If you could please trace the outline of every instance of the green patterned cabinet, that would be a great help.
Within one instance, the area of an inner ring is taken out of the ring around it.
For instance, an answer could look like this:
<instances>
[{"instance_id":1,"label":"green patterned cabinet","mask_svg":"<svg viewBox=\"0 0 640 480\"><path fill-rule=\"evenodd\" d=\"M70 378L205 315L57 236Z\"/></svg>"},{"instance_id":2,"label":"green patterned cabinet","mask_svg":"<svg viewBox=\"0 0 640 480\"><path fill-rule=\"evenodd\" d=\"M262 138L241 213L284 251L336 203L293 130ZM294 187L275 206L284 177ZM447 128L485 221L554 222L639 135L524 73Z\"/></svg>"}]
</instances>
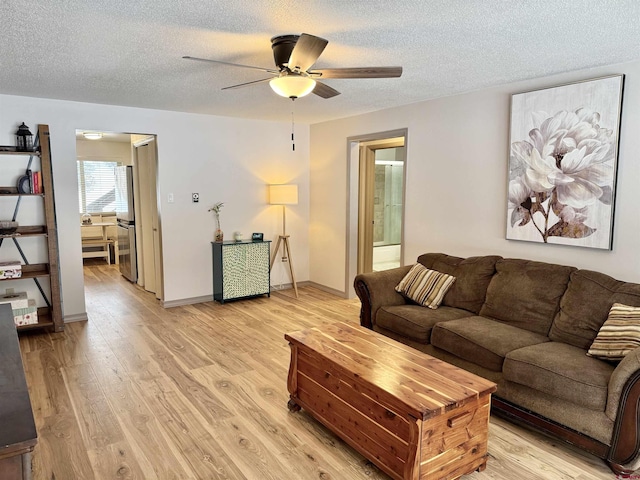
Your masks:
<instances>
[{"instance_id":1,"label":"green patterned cabinet","mask_svg":"<svg viewBox=\"0 0 640 480\"><path fill-rule=\"evenodd\" d=\"M212 242L214 299L222 303L227 300L252 297L266 294L270 296L270 241L228 241L226 242Z\"/></svg>"}]
</instances>

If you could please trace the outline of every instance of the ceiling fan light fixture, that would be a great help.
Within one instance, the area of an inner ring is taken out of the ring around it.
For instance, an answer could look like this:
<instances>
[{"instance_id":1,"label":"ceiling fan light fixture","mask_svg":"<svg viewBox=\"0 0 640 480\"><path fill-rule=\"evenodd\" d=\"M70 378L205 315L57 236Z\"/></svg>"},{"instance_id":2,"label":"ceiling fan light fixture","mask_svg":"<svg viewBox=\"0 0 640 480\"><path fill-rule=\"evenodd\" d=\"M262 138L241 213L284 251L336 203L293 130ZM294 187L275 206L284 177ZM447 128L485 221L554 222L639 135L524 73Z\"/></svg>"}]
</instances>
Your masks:
<instances>
[{"instance_id":1,"label":"ceiling fan light fixture","mask_svg":"<svg viewBox=\"0 0 640 480\"><path fill-rule=\"evenodd\" d=\"M270 80L270 85L273 91L279 95L288 98L294 98L292 99L303 97L311 93L314 89L316 85L316 81L309 77L298 75L285 75L280 77Z\"/></svg>"},{"instance_id":2,"label":"ceiling fan light fixture","mask_svg":"<svg viewBox=\"0 0 640 480\"><path fill-rule=\"evenodd\" d=\"M85 139L92 140L98 140L102 139L103 135L101 132L83 132L83 135Z\"/></svg>"}]
</instances>

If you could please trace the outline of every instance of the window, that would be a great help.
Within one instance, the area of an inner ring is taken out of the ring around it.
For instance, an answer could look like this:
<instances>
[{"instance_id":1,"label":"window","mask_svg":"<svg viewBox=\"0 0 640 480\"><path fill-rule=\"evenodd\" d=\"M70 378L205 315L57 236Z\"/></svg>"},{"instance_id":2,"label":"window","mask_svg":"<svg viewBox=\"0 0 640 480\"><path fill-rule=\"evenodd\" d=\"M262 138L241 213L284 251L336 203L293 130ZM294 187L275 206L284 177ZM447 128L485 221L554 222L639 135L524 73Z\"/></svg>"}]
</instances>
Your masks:
<instances>
[{"instance_id":1,"label":"window","mask_svg":"<svg viewBox=\"0 0 640 480\"><path fill-rule=\"evenodd\" d=\"M78 160L77 165L79 192L79 212L82 214L86 213L109 212L115 211L115 167L122 165L122 162Z\"/></svg>"}]
</instances>

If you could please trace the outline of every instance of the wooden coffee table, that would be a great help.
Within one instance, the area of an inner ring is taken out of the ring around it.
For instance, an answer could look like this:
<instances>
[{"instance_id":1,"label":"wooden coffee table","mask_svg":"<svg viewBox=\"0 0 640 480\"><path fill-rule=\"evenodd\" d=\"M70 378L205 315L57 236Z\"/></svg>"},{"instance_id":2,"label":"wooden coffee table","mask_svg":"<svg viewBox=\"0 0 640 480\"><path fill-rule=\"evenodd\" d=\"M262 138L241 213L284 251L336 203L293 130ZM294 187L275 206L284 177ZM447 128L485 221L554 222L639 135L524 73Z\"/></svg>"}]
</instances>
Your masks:
<instances>
[{"instance_id":1,"label":"wooden coffee table","mask_svg":"<svg viewBox=\"0 0 640 480\"><path fill-rule=\"evenodd\" d=\"M291 345L291 361L288 378L289 407L293 412L303 408L394 479L453 479L486 467L490 398L496 387L494 383L439 360L365 328L336 322L330 326L314 328L284 335Z\"/></svg>"}]
</instances>

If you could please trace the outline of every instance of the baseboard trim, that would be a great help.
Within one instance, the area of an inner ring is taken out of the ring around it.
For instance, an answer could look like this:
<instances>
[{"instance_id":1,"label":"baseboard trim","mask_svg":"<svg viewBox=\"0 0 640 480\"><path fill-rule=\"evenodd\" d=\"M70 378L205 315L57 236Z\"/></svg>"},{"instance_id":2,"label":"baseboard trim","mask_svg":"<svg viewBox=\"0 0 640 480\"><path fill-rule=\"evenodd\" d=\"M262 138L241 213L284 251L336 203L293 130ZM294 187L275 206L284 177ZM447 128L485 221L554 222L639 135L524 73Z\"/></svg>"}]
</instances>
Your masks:
<instances>
[{"instance_id":1,"label":"baseboard trim","mask_svg":"<svg viewBox=\"0 0 640 480\"><path fill-rule=\"evenodd\" d=\"M206 296L194 297L188 298L169 301L162 301L163 308L169 308L181 306L201 303L212 302L214 297L211 295Z\"/></svg>"},{"instance_id":2,"label":"baseboard trim","mask_svg":"<svg viewBox=\"0 0 640 480\"><path fill-rule=\"evenodd\" d=\"M342 298L348 298L347 294L345 292L310 281L306 282L304 282L308 285L328 293L338 296Z\"/></svg>"},{"instance_id":3,"label":"baseboard trim","mask_svg":"<svg viewBox=\"0 0 640 480\"><path fill-rule=\"evenodd\" d=\"M86 321L88 320L88 316L86 312L83 312L85 313L64 316L63 321L65 323L71 323L75 322Z\"/></svg>"},{"instance_id":4,"label":"baseboard trim","mask_svg":"<svg viewBox=\"0 0 640 480\"><path fill-rule=\"evenodd\" d=\"M291 283L281 283L283 284L274 285L270 285L270 288L272 292L276 292L280 291L293 289L293 284ZM297 286L300 287L307 285L308 285L309 282L305 281L303 282L296 282Z\"/></svg>"},{"instance_id":5,"label":"baseboard trim","mask_svg":"<svg viewBox=\"0 0 640 480\"><path fill-rule=\"evenodd\" d=\"M200 303L213 302L212 294L207 296L195 297L162 302L162 306L165 308L169 308ZM331 294L338 296L342 298L347 298L346 293L311 281L303 281L301 282L296 282L298 287L310 286ZM276 292L280 291L293 289L293 283L284 283L280 285L271 285L270 287L272 292ZM84 319L86 321L86 313Z\"/></svg>"}]
</instances>

